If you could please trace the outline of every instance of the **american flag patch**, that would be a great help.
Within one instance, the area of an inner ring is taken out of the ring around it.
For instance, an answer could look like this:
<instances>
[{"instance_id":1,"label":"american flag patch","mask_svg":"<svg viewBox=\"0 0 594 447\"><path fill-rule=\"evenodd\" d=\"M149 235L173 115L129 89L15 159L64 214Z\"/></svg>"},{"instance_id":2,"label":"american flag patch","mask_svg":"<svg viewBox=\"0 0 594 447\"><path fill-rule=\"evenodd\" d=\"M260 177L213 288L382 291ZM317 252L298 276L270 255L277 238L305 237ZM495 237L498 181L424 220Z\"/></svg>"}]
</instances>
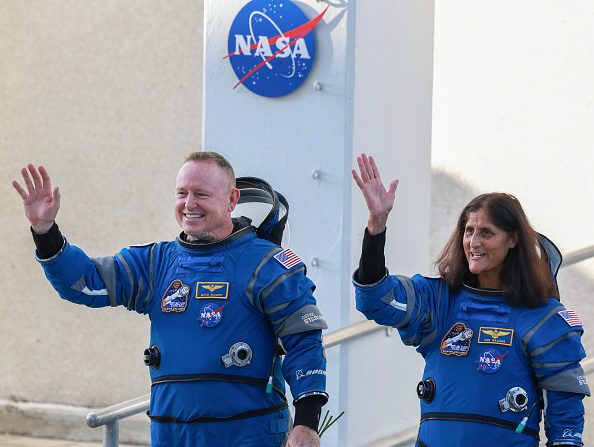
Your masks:
<instances>
[{"instance_id":1,"label":"american flag patch","mask_svg":"<svg viewBox=\"0 0 594 447\"><path fill-rule=\"evenodd\" d=\"M302 262L301 258L292 251L291 249L287 248L275 255L274 258L279 262L286 268L289 269L294 266Z\"/></svg>"},{"instance_id":2,"label":"american flag patch","mask_svg":"<svg viewBox=\"0 0 594 447\"><path fill-rule=\"evenodd\" d=\"M557 313L566 321L568 325L572 327L575 326L579 326L583 325L583 322L574 310L568 310L570 309L566 310L562 310Z\"/></svg>"}]
</instances>

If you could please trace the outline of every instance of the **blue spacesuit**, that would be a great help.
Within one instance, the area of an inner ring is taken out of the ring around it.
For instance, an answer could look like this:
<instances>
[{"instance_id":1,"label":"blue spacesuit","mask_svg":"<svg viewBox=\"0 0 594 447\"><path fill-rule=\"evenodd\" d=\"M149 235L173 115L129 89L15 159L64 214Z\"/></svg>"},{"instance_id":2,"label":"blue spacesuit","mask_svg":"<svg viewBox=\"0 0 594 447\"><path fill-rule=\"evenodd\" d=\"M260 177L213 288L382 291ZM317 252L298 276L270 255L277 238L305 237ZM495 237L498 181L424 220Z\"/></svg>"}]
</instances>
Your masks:
<instances>
[{"instance_id":1,"label":"blue spacesuit","mask_svg":"<svg viewBox=\"0 0 594 447\"><path fill-rule=\"evenodd\" d=\"M582 397L591 394L579 361L586 356L580 340L583 331L581 321L573 311L569 311L558 301L552 298L539 308L513 307L507 304L501 292L463 286L459 291L452 291L442 279L416 275L412 277L386 275L374 284L362 285L357 282L355 272L356 308L378 324L397 327L404 344L415 346L426 362L423 378L417 389L421 402L421 421L417 443L419 447L455 447L477 445L484 447L534 447L538 445L541 408L545 407L547 445L582 445L582 431L584 426Z\"/></svg>"},{"instance_id":2,"label":"blue spacesuit","mask_svg":"<svg viewBox=\"0 0 594 447\"><path fill-rule=\"evenodd\" d=\"M152 382L150 409L152 446L280 446L290 425L284 385L286 379L295 401L317 394L326 400L325 385L326 364L321 341L321 332L326 326L313 297L314 284L305 276L305 266L295 254L257 236L252 225L236 229L228 238L212 243L189 243L182 236L175 241L128 247L112 257L91 259L80 249L66 242L58 254L49 259L39 260L49 281L64 299L91 307L121 306L149 316L151 320L151 347L145 351L145 362L149 365ZM279 354L279 341L287 354L283 362Z\"/></svg>"}]
</instances>

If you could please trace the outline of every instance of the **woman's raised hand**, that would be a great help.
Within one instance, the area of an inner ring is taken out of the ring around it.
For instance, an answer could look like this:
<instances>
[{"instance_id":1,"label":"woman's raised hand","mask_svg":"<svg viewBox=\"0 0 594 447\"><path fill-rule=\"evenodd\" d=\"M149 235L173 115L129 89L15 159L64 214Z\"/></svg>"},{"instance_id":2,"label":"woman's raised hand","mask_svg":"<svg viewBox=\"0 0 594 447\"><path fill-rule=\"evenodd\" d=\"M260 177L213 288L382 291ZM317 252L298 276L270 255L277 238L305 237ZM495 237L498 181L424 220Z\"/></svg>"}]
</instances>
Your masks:
<instances>
[{"instance_id":1,"label":"woman's raised hand","mask_svg":"<svg viewBox=\"0 0 594 447\"><path fill-rule=\"evenodd\" d=\"M362 153L357 159L359 170L359 174L354 168L352 171L353 178L360 189L364 197L369 211L368 230L371 235L382 233L385 229L388 215L393 207L395 199L395 195L398 183L398 179L394 179L390 184L387 191L383 183L377 166L373 157Z\"/></svg>"}]
</instances>

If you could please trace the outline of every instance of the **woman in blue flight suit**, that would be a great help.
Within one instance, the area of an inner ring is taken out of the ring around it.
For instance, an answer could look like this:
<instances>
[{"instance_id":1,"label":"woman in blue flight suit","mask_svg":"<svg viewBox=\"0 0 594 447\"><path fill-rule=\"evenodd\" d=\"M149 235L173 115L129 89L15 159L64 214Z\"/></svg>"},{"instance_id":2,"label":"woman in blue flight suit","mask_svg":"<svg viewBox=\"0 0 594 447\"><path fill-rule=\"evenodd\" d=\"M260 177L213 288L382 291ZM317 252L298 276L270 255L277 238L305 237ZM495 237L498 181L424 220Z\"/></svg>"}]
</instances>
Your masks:
<instances>
[{"instance_id":1,"label":"woman in blue flight suit","mask_svg":"<svg viewBox=\"0 0 594 447\"><path fill-rule=\"evenodd\" d=\"M397 328L404 344L415 346L426 362L423 377L417 388L421 406L421 421L416 446L421 447L456 447L480 443L482 447L537 447L539 440L539 426L543 407L546 417L545 430L549 446L581 446L584 421L583 397L591 394L579 362L586 356L581 342L582 322L574 311L565 309L560 302L554 277L558 267L553 258L560 255L553 251L545 256L554 245L532 229L518 200L509 194L499 193L483 194L472 200L463 210L453 233L436 262L440 276L433 278L417 275L410 277L389 275L385 266L384 249L387 218L393 206L398 180L393 180L386 191L373 158L363 154L357 159L360 173L353 169L353 178L363 193L369 212L369 219L363 242L361 262L353 277L357 309L377 323Z\"/></svg>"}]
</instances>

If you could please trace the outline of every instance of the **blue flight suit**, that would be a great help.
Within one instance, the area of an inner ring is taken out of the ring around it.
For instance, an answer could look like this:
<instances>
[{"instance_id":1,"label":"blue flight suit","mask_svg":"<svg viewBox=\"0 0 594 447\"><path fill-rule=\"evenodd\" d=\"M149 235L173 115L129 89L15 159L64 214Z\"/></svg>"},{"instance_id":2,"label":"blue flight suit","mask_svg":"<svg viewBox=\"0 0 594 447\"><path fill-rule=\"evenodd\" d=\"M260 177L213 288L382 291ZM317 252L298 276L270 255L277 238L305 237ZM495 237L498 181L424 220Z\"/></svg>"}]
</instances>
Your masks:
<instances>
[{"instance_id":1,"label":"blue flight suit","mask_svg":"<svg viewBox=\"0 0 594 447\"><path fill-rule=\"evenodd\" d=\"M152 382L150 408L152 445L156 447L172 446L281 446L290 422L284 393L286 380L296 401L306 396L319 395L325 399L326 362L321 341L321 330L327 327L316 305L313 295L314 285L305 275L305 265L293 253L257 236L253 226L240 229L221 241L196 244L182 240L127 247L112 257L90 259L82 250L65 241L62 250L50 259L39 260L49 281L64 299L91 307L121 306L149 316L151 320L151 346L156 359L150 370ZM284 361L278 356L279 339L286 353Z\"/></svg>"},{"instance_id":2,"label":"blue flight suit","mask_svg":"<svg viewBox=\"0 0 594 447\"><path fill-rule=\"evenodd\" d=\"M560 302L552 298L538 308L514 307L507 304L501 292L465 286L453 292L441 278L393 276L387 274L375 284L363 285L353 280L356 291L356 307L368 318L380 324L397 328L403 343L415 346L426 362L423 377L435 386L434 397L421 401L421 420L417 443L419 447L456 447L474 445L485 447L538 447L543 391L546 390L545 430L549 445L581 445L584 423L582 398L590 393L584 372L579 363L586 355L580 340L583 329L577 316L572 317ZM528 401L514 411L506 407L507 392L518 387L525 391ZM526 416L525 428L519 433L514 431Z\"/></svg>"}]
</instances>

